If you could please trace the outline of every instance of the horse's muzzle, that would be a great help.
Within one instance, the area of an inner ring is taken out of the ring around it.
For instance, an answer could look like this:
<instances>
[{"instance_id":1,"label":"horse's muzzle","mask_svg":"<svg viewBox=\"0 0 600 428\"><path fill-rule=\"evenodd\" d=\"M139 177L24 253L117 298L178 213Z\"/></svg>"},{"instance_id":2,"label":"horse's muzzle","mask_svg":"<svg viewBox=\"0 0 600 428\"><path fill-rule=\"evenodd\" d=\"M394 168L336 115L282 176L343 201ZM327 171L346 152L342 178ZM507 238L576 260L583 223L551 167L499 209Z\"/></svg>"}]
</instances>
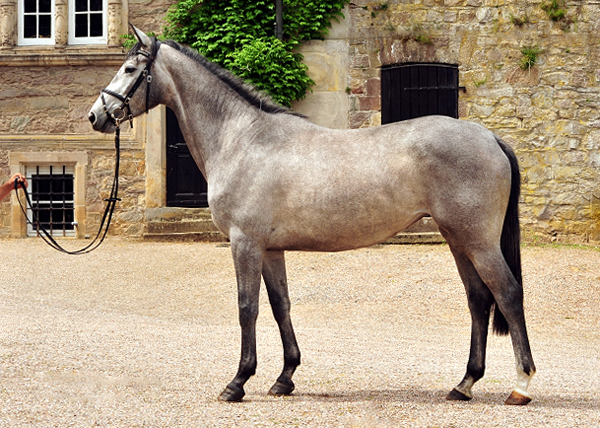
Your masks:
<instances>
[{"instance_id":1,"label":"horse's muzzle","mask_svg":"<svg viewBox=\"0 0 600 428\"><path fill-rule=\"evenodd\" d=\"M88 118L92 125L95 125L97 121L97 118L94 112L90 111Z\"/></svg>"}]
</instances>

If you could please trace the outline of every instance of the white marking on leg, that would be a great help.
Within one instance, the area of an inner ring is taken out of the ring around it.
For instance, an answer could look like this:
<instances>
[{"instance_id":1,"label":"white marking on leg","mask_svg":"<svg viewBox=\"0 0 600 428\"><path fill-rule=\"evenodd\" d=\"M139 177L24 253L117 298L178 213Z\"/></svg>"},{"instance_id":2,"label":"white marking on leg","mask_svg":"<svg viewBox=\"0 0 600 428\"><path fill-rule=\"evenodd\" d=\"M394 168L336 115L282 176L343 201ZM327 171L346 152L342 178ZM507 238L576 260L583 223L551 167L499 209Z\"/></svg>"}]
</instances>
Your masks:
<instances>
[{"instance_id":1,"label":"white marking on leg","mask_svg":"<svg viewBox=\"0 0 600 428\"><path fill-rule=\"evenodd\" d=\"M528 391L528 386L531 379L534 373L528 375L522 371L517 371L517 383L514 389L514 391L526 397L532 398Z\"/></svg>"}]
</instances>

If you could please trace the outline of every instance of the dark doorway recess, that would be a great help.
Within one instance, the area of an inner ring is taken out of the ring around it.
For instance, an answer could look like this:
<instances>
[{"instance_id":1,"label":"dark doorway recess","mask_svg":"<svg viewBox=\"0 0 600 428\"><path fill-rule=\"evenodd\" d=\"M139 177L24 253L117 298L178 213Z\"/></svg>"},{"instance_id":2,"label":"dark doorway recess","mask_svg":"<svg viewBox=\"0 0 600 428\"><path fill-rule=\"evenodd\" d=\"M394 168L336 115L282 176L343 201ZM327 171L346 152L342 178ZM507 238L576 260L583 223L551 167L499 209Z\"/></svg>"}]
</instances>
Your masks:
<instances>
[{"instance_id":1,"label":"dark doorway recess","mask_svg":"<svg viewBox=\"0 0 600 428\"><path fill-rule=\"evenodd\" d=\"M175 115L172 110L167 108L167 206L172 207L208 207L207 194L207 182L192 157L182 134Z\"/></svg>"},{"instance_id":2,"label":"dark doorway recess","mask_svg":"<svg viewBox=\"0 0 600 428\"><path fill-rule=\"evenodd\" d=\"M383 124L434 114L444 115L458 118L458 91L465 88L459 87L458 72L458 66L449 64L423 63L414 63L381 67L381 76L382 125Z\"/></svg>"}]
</instances>

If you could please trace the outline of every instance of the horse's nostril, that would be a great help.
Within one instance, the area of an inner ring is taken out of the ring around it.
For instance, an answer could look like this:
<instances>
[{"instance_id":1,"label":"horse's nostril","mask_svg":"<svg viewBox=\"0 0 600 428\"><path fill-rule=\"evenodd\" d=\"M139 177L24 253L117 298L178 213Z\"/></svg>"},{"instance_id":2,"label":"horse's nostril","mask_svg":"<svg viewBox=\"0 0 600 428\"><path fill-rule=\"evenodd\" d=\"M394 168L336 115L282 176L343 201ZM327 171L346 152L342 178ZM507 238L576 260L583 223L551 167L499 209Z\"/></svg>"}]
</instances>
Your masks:
<instances>
[{"instance_id":1,"label":"horse's nostril","mask_svg":"<svg viewBox=\"0 0 600 428\"><path fill-rule=\"evenodd\" d=\"M91 112L89 114L89 119L93 126L95 124L97 119L96 120L96 116L95 113Z\"/></svg>"}]
</instances>

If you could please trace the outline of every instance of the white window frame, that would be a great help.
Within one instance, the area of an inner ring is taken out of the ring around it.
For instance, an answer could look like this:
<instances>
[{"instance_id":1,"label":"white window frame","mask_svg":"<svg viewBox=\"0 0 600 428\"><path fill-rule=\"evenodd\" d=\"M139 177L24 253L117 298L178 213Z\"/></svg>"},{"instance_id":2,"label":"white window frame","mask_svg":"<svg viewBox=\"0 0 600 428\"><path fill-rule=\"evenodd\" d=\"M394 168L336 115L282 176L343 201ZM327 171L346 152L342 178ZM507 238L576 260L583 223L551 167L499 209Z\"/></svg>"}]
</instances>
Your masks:
<instances>
[{"instance_id":1,"label":"white window frame","mask_svg":"<svg viewBox=\"0 0 600 428\"><path fill-rule=\"evenodd\" d=\"M55 0L51 0L51 11L50 13L51 29L49 38L24 38L25 23L24 0L18 0L18 29L17 44L23 46L46 45L55 45Z\"/></svg>"},{"instance_id":2,"label":"white window frame","mask_svg":"<svg viewBox=\"0 0 600 428\"><path fill-rule=\"evenodd\" d=\"M102 0L102 21L103 35L98 37L75 37L75 18L76 14L75 9L75 0L69 0L68 11L69 9L68 18L68 45L95 44L106 44L108 39L107 35L108 31L108 0Z\"/></svg>"}]
</instances>

